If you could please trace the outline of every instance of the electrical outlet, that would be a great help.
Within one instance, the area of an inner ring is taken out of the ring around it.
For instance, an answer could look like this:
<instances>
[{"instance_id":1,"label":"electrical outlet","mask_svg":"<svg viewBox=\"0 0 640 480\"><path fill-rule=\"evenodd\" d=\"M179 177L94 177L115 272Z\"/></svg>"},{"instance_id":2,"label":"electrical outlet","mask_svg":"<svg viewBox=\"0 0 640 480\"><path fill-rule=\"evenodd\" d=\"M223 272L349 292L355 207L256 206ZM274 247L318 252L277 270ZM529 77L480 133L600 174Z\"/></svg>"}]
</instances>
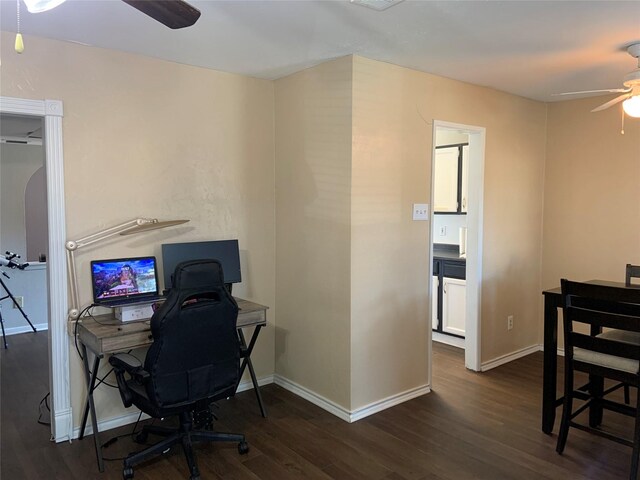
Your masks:
<instances>
[{"instance_id":1,"label":"electrical outlet","mask_svg":"<svg viewBox=\"0 0 640 480\"><path fill-rule=\"evenodd\" d=\"M514 317L513 315L509 315L507 319L507 326L508 330L512 330L514 325Z\"/></svg>"},{"instance_id":2,"label":"electrical outlet","mask_svg":"<svg viewBox=\"0 0 640 480\"><path fill-rule=\"evenodd\" d=\"M441 226L439 230L439 235L442 236L446 236L447 227L445 226Z\"/></svg>"},{"instance_id":3,"label":"electrical outlet","mask_svg":"<svg viewBox=\"0 0 640 480\"><path fill-rule=\"evenodd\" d=\"M22 308L24 308L24 297L22 296L15 296L16 303ZM15 303L13 303L13 309L17 309L17 307Z\"/></svg>"}]
</instances>

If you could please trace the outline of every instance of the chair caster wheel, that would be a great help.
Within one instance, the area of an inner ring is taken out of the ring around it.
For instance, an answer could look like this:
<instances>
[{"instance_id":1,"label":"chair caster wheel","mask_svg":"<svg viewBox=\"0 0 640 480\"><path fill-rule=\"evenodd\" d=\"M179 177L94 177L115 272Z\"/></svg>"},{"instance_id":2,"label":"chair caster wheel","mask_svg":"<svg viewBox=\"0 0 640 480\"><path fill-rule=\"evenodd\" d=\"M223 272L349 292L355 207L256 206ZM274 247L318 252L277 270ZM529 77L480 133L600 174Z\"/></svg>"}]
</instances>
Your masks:
<instances>
[{"instance_id":1,"label":"chair caster wheel","mask_svg":"<svg viewBox=\"0 0 640 480\"><path fill-rule=\"evenodd\" d=\"M239 454L243 455L248 453L249 451L249 446L247 442L245 441L241 441L238 445L238 450Z\"/></svg>"},{"instance_id":2,"label":"chair caster wheel","mask_svg":"<svg viewBox=\"0 0 640 480\"><path fill-rule=\"evenodd\" d=\"M135 436L135 442L139 444L143 444L147 442L148 438L148 433L143 431L142 431Z\"/></svg>"},{"instance_id":3,"label":"chair caster wheel","mask_svg":"<svg viewBox=\"0 0 640 480\"><path fill-rule=\"evenodd\" d=\"M129 467L125 467L123 470L123 480L129 480L134 478L134 472L133 468Z\"/></svg>"}]
</instances>

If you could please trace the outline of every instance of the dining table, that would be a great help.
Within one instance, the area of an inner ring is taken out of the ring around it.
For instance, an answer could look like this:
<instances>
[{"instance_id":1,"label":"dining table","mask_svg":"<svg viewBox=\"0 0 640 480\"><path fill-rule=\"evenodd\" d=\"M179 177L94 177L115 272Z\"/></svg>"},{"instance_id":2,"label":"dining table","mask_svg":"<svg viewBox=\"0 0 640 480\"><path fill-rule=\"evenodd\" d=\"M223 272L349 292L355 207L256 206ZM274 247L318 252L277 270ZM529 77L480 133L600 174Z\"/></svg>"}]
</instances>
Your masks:
<instances>
[{"instance_id":1,"label":"dining table","mask_svg":"<svg viewBox=\"0 0 640 480\"><path fill-rule=\"evenodd\" d=\"M542 291L544 297L543 358L543 387L542 410L542 431L547 434L551 434L554 426L556 409L563 401L563 396L557 397L557 375L558 335L558 309L563 308L563 299L560 286ZM590 280L585 283L626 288L640 288L640 285L628 285L623 282L616 282L604 280Z\"/></svg>"}]
</instances>

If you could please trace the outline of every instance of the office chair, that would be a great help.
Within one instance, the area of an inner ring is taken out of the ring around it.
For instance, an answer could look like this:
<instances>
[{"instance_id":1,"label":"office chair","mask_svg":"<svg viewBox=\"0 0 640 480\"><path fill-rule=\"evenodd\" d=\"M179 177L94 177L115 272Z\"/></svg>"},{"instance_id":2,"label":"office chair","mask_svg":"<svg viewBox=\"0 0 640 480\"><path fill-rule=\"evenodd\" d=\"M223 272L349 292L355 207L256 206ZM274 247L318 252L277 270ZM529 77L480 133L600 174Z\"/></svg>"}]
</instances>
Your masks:
<instances>
[{"instance_id":1,"label":"office chair","mask_svg":"<svg viewBox=\"0 0 640 480\"><path fill-rule=\"evenodd\" d=\"M632 286L631 278L636 278L640 279L640 265L635 265L627 264L626 267L626 273L625 284L628 288ZM640 287L640 284L637 285Z\"/></svg>"},{"instance_id":2,"label":"office chair","mask_svg":"<svg viewBox=\"0 0 640 480\"><path fill-rule=\"evenodd\" d=\"M178 430L146 425L135 440L145 442L149 433L168 437L143 451L130 454L123 462L123 476L124 480L133 478L135 465L163 452L176 443L181 443L187 460L191 480L201 479L191 441L225 441L238 442L238 452L243 455L249 451L244 435L194 429L194 415L214 401L234 395L238 380L240 351L236 327L238 308L235 301L225 288L221 264L215 260L197 260L180 263L176 268L174 275L175 283L166 300L150 319L153 342L147 353L143 366L131 361L131 355L121 354L110 357L109 362L114 368L120 393L125 407L134 405L154 419L178 415L180 423Z\"/></svg>"},{"instance_id":3,"label":"office chair","mask_svg":"<svg viewBox=\"0 0 640 480\"><path fill-rule=\"evenodd\" d=\"M620 443L633 448L629 479L637 480L640 447L640 394L636 400L636 406L630 406L604 397L620 385L604 390L604 377L638 388L640 384L640 289L633 289L574 282L562 279L561 284L564 306L563 315L565 355L565 377L563 411L556 449L560 455L564 451L570 426ZM632 439L621 437L601 428L603 408L634 417L634 431ZM581 371L589 374L588 389L574 389L574 371ZM588 425L573 420L588 407L590 411ZM574 329L574 323L590 326L590 333L582 333ZM586 400L584 404L573 411L573 399ZM601 333L603 328L611 329Z\"/></svg>"}]
</instances>

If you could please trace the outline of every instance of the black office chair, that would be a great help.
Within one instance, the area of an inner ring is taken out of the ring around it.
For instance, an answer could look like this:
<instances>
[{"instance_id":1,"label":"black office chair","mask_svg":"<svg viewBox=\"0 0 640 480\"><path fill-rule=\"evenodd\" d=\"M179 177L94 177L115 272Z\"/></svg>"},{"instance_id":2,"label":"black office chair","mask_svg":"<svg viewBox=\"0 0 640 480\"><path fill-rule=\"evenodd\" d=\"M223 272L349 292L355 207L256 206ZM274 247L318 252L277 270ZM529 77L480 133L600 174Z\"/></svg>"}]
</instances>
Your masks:
<instances>
[{"instance_id":1,"label":"black office chair","mask_svg":"<svg viewBox=\"0 0 640 480\"><path fill-rule=\"evenodd\" d=\"M632 278L636 278L640 279L640 265L635 265L627 264L626 267L626 272L625 285L630 288L633 284L632 283ZM640 283L636 285L638 285L638 287L640 287Z\"/></svg>"},{"instance_id":2,"label":"black office chair","mask_svg":"<svg viewBox=\"0 0 640 480\"><path fill-rule=\"evenodd\" d=\"M225 441L238 442L238 452L243 455L249 451L244 435L214 432L207 430L194 430L194 413L207 408L214 401L234 395L238 380L240 351L236 327L238 307L224 285L222 267L217 260L198 260L181 263L175 268L174 287L163 304L154 314L150 321L153 342L146 355L144 367L131 361L131 355L114 355L108 360L114 369L123 402L126 407L133 405L152 417L161 418L177 415L180 421L178 430L146 425L136 439L143 443L149 433L169 437L146 449L129 455L124 461L123 479L132 479L135 465L163 452L176 443L181 443L187 460L192 480L200 478L191 441Z\"/></svg>"},{"instance_id":3,"label":"black office chair","mask_svg":"<svg viewBox=\"0 0 640 480\"><path fill-rule=\"evenodd\" d=\"M637 478L640 449L640 394L636 400L636 405L632 406L611 400L605 397L620 385L604 390L604 378L615 380L623 385L640 386L640 289L633 289L574 282L563 279L561 285L564 304L563 312L565 356L565 378L563 411L556 451L561 454L565 447L570 426L589 432L633 448L629 478L633 480ZM620 437L602 428L602 409L611 410L635 418L633 439ZM589 373L588 388L574 389L574 370ZM575 417L584 411L590 408L588 425L574 421ZM574 330L574 323L589 325L589 334ZM586 400L583 405L573 411L573 399ZM602 333L603 327L611 330Z\"/></svg>"}]
</instances>

